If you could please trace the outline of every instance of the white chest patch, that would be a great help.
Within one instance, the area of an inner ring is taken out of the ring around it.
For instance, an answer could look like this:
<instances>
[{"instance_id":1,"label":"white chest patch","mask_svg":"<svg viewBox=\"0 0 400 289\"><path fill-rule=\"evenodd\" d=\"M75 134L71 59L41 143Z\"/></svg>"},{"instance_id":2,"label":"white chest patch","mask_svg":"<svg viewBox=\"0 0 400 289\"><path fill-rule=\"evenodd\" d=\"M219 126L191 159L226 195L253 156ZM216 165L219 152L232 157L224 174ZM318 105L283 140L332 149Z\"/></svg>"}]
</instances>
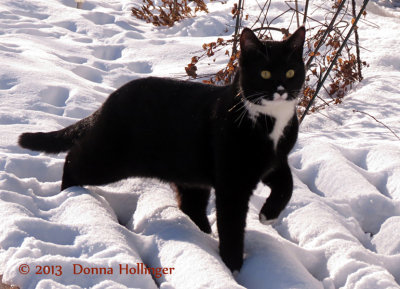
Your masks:
<instances>
[{"instance_id":1,"label":"white chest patch","mask_svg":"<svg viewBox=\"0 0 400 289\"><path fill-rule=\"evenodd\" d=\"M255 104L247 100L244 101L244 104L249 114L250 119L255 122L260 114L269 116L275 118L275 124L273 129L269 136L272 140L274 144L274 148L276 149L279 140L283 133L283 131L295 112L295 108L297 103L297 99L289 101L284 100L270 101L262 100L261 105Z\"/></svg>"}]
</instances>

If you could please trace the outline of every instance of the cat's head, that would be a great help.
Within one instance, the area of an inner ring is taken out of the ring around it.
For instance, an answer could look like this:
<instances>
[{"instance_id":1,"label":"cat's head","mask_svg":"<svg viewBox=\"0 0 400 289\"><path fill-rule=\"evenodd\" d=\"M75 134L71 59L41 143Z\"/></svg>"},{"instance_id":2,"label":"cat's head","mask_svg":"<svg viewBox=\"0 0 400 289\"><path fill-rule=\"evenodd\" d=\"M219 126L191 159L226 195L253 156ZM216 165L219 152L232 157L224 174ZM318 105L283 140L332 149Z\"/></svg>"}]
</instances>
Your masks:
<instances>
[{"instance_id":1,"label":"cat's head","mask_svg":"<svg viewBox=\"0 0 400 289\"><path fill-rule=\"evenodd\" d=\"M242 92L242 96L249 101L256 104L261 104L267 101L292 101L297 98L298 94L302 87L305 79L305 68L302 56L305 37L305 28L301 27L289 37L282 41L260 41L250 29L245 28L242 33L240 39L241 55L239 60L240 68L240 87Z\"/></svg>"}]
</instances>

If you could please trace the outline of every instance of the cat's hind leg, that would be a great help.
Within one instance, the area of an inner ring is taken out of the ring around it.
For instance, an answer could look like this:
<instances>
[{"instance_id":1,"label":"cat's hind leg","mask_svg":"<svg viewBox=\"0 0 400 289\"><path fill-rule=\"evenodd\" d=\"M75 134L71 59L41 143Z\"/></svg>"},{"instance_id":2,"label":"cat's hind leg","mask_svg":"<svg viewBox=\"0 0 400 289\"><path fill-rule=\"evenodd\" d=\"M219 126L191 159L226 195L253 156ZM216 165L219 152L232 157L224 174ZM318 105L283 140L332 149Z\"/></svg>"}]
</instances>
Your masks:
<instances>
[{"instance_id":1,"label":"cat's hind leg","mask_svg":"<svg viewBox=\"0 0 400 289\"><path fill-rule=\"evenodd\" d=\"M112 153L109 148L106 152L104 147L93 145L89 146L81 145L77 145L70 150L65 159L61 190L64 190L69 187L73 186L96 185L104 185L129 177L129 173L126 169L126 160L124 161L123 157Z\"/></svg>"},{"instance_id":2,"label":"cat's hind leg","mask_svg":"<svg viewBox=\"0 0 400 289\"><path fill-rule=\"evenodd\" d=\"M276 168L266 176L262 180L262 182L270 187L271 191L270 195L261 209L259 216L261 222L267 224L273 221L278 218L280 213L286 206L290 199L292 195L293 187L293 180L291 172L289 166L287 162L283 162L280 166Z\"/></svg>"},{"instance_id":3,"label":"cat's hind leg","mask_svg":"<svg viewBox=\"0 0 400 289\"><path fill-rule=\"evenodd\" d=\"M179 207L184 213L188 215L191 219L203 232L207 233L211 233L211 227L210 227L206 212L209 197L210 193L210 188L205 188L191 187L180 185L172 185L173 189L176 191L178 200Z\"/></svg>"}]
</instances>

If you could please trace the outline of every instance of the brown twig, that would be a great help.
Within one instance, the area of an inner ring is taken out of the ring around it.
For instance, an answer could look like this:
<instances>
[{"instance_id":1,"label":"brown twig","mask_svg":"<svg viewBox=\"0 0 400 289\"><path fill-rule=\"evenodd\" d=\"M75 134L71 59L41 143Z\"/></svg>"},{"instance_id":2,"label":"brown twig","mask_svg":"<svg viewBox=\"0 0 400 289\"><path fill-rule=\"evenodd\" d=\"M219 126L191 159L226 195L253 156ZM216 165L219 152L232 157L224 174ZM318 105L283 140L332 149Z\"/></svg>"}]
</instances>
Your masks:
<instances>
[{"instance_id":1,"label":"brown twig","mask_svg":"<svg viewBox=\"0 0 400 289\"><path fill-rule=\"evenodd\" d=\"M300 27L299 13L298 4L298 0L295 0L295 7L296 13L297 27Z\"/></svg>"},{"instance_id":2,"label":"brown twig","mask_svg":"<svg viewBox=\"0 0 400 289\"><path fill-rule=\"evenodd\" d=\"M243 0L239 0L238 5L238 10L235 16L236 16L235 32L234 33L232 51L232 55L235 55L237 52L237 44L239 37L239 31L241 26L241 22L243 13Z\"/></svg>"},{"instance_id":3,"label":"brown twig","mask_svg":"<svg viewBox=\"0 0 400 289\"><path fill-rule=\"evenodd\" d=\"M289 31L287 29L283 28L267 27L261 27L253 29L254 32L262 30L271 30L278 31L285 35L286 37L289 36Z\"/></svg>"},{"instance_id":4,"label":"brown twig","mask_svg":"<svg viewBox=\"0 0 400 289\"><path fill-rule=\"evenodd\" d=\"M309 4L309 0L306 0L306 1L303 17L303 25L307 24L306 23L308 10Z\"/></svg>"},{"instance_id":5,"label":"brown twig","mask_svg":"<svg viewBox=\"0 0 400 289\"><path fill-rule=\"evenodd\" d=\"M370 117L380 124L384 126L386 128L399 140L400 140L400 138L392 129L382 122L380 121L370 114L365 112L353 109L354 114L356 112L364 114Z\"/></svg>"},{"instance_id":6,"label":"brown twig","mask_svg":"<svg viewBox=\"0 0 400 289\"><path fill-rule=\"evenodd\" d=\"M356 53L358 69L358 76L360 82L363 79L361 69L360 49L359 44L359 40L358 29L356 29L354 30L356 49ZM356 15L356 5L355 0L352 0L352 9L353 19L355 19Z\"/></svg>"}]
</instances>

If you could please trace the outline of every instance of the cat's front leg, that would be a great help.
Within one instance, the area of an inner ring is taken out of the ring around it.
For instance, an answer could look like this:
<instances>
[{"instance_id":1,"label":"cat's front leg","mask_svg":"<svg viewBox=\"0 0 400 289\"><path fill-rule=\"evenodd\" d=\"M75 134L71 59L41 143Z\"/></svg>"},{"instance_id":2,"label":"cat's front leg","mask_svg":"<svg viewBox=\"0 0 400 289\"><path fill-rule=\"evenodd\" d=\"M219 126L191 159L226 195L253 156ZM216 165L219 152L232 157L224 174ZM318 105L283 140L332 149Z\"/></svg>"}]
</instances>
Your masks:
<instances>
[{"instance_id":1,"label":"cat's front leg","mask_svg":"<svg viewBox=\"0 0 400 289\"><path fill-rule=\"evenodd\" d=\"M229 269L233 272L240 269L243 263L244 234L246 222L246 217L248 209L248 203L252 190L242 190L233 187L231 190L216 188L216 199L217 223L219 238L219 244L220 256Z\"/></svg>"},{"instance_id":2,"label":"cat's front leg","mask_svg":"<svg viewBox=\"0 0 400 289\"><path fill-rule=\"evenodd\" d=\"M278 218L280 213L286 206L290 199L292 195L293 187L293 180L290 168L286 160L277 167L262 179L262 182L270 187L271 191L270 195L267 199L260 212L259 217L261 222L267 224L271 223Z\"/></svg>"}]
</instances>

